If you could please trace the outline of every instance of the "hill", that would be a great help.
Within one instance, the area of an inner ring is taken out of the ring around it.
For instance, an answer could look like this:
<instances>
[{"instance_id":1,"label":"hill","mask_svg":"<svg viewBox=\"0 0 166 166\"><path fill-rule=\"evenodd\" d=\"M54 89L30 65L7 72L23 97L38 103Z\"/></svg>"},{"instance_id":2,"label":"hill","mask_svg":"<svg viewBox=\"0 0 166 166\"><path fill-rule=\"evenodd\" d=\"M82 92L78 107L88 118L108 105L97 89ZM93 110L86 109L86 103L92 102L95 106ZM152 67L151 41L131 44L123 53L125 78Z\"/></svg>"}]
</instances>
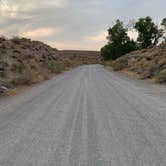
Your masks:
<instances>
[{"instance_id":1,"label":"hill","mask_svg":"<svg viewBox=\"0 0 166 166\"><path fill-rule=\"evenodd\" d=\"M3 37L1 37L0 40L0 92L6 89L12 89L21 85L28 85L36 83L48 79L54 75L59 73L67 69L78 66L78 65L94 63L99 63L100 59L99 58L99 52L81 51L60 51L56 48L52 48L44 43L37 41L33 41L29 39L23 38L18 38L16 37L12 39L6 39Z\"/></svg>"},{"instance_id":2,"label":"hill","mask_svg":"<svg viewBox=\"0 0 166 166\"><path fill-rule=\"evenodd\" d=\"M162 83L166 83L166 43L164 43L157 46L150 48L132 52L123 56L119 58L115 61L112 64L114 70L123 71L121 72L126 73L129 75L136 76L137 78L144 79L152 79L157 82Z\"/></svg>"}]
</instances>

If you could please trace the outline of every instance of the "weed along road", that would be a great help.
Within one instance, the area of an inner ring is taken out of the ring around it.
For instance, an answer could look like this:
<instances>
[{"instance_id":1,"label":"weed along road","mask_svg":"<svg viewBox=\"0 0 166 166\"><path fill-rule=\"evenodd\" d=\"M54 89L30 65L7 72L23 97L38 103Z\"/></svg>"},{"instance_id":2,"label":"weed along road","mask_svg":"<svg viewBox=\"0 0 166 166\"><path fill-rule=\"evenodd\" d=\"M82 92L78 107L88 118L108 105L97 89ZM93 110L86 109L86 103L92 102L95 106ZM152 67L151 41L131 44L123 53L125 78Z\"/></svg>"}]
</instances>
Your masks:
<instances>
[{"instance_id":1,"label":"weed along road","mask_svg":"<svg viewBox=\"0 0 166 166\"><path fill-rule=\"evenodd\" d=\"M133 80L112 72L108 71L101 65L89 65L76 68L30 89L14 97L7 99L1 99L0 104L0 166L166 166L166 88L162 86L149 85L141 81Z\"/></svg>"}]
</instances>

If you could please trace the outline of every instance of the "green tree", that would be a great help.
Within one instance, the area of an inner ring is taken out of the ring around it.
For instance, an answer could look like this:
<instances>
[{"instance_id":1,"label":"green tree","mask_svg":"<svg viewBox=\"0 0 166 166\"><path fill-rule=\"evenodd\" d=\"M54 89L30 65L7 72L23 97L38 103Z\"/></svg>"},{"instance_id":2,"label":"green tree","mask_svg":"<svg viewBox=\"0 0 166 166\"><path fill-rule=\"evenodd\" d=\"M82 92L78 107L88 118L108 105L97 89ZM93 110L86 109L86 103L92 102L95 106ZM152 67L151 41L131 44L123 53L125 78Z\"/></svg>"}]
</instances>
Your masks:
<instances>
[{"instance_id":1,"label":"green tree","mask_svg":"<svg viewBox=\"0 0 166 166\"><path fill-rule=\"evenodd\" d=\"M104 60L108 60L112 59L113 60L117 58L114 56L116 54L113 54L113 46L110 44L108 44L106 45L103 47L102 46L100 53L101 51L101 56L103 59Z\"/></svg>"},{"instance_id":2,"label":"green tree","mask_svg":"<svg viewBox=\"0 0 166 166\"><path fill-rule=\"evenodd\" d=\"M166 19L165 17L162 21L161 26L162 24L165 28L166 30Z\"/></svg>"},{"instance_id":3,"label":"green tree","mask_svg":"<svg viewBox=\"0 0 166 166\"><path fill-rule=\"evenodd\" d=\"M101 49L101 55L105 61L110 59L114 60L119 57L131 51L135 50L136 46L135 42L130 40L130 39L127 34L127 30L128 29L124 28L123 22L122 22L119 20L117 20L115 25L112 27L108 29L108 36L107 38L109 42L108 43L108 44Z\"/></svg>"},{"instance_id":4,"label":"green tree","mask_svg":"<svg viewBox=\"0 0 166 166\"><path fill-rule=\"evenodd\" d=\"M112 27L108 29L108 35L107 39L110 41L108 42L114 45L119 45L123 44L130 39L129 38L127 35L127 30L128 29L124 28L123 22L122 22L119 20L117 20L115 25Z\"/></svg>"},{"instance_id":5,"label":"green tree","mask_svg":"<svg viewBox=\"0 0 166 166\"><path fill-rule=\"evenodd\" d=\"M166 18L164 18L161 23L161 24L163 28L162 31L163 29L163 36L165 43L166 41Z\"/></svg>"},{"instance_id":6,"label":"green tree","mask_svg":"<svg viewBox=\"0 0 166 166\"><path fill-rule=\"evenodd\" d=\"M136 42L134 40L130 40L130 38L127 42L120 46L122 47L118 48L120 49L121 55L122 55L126 54L130 52L138 49Z\"/></svg>"},{"instance_id":7,"label":"green tree","mask_svg":"<svg viewBox=\"0 0 166 166\"><path fill-rule=\"evenodd\" d=\"M148 46L155 45L157 44L159 39L162 35L162 33L155 24L149 16L148 17L142 18L141 18L137 21L135 25L135 29L137 30L139 34L138 38L138 42L140 43L142 48L147 48Z\"/></svg>"},{"instance_id":8,"label":"green tree","mask_svg":"<svg viewBox=\"0 0 166 166\"><path fill-rule=\"evenodd\" d=\"M163 37L164 32L163 29L160 28L159 30L159 28L156 24L154 31L154 36L153 45L157 45L158 43L160 38Z\"/></svg>"}]
</instances>

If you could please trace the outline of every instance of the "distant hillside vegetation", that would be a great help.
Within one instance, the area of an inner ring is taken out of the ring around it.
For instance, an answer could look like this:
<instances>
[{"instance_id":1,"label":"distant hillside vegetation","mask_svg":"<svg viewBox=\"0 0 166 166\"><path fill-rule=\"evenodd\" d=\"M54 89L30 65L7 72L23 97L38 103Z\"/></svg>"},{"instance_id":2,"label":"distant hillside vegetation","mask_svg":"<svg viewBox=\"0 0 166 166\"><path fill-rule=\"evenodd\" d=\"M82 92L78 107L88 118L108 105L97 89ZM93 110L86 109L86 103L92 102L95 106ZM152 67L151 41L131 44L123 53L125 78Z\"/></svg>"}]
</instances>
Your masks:
<instances>
[{"instance_id":1,"label":"distant hillside vegetation","mask_svg":"<svg viewBox=\"0 0 166 166\"><path fill-rule=\"evenodd\" d=\"M112 67L115 69L113 70L117 70L125 72L129 74L133 74L139 78L144 79L153 79L158 82L161 83L166 83L166 43L164 43L157 46L156 46L152 48L144 49L137 51L132 52L121 57L112 63Z\"/></svg>"},{"instance_id":2,"label":"distant hillside vegetation","mask_svg":"<svg viewBox=\"0 0 166 166\"><path fill-rule=\"evenodd\" d=\"M62 59L65 59L67 57L71 60L79 63L80 61L88 64L91 63L89 64L95 63L93 64L98 63L100 63L100 52L98 51L89 51L73 50L61 50L63 51L58 51L60 52L60 56L64 58Z\"/></svg>"},{"instance_id":3,"label":"distant hillside vegetation","mask_svg":"<svg viewBox=\"0 0 166 166\"><path fill-rule=\"evenodd\" d=\"M13 39L5 39L4 37L0 37L0 87L14 88L20 85L28 85L32 84L48 79L52 76L61 72L67 69L80 65L85 64L96 63L100 63L99 52L79 51L60 51L55 48L51 48L51 47L41 42L37 41L33 41L29 39L23 38L14 37Z\"/></svg>"},{"instance_id":4,"label":"distant hillside vegetation","mask_svg":"<svg viewBox=\"0 0 166 166\"><path fill-rule=\"evenodd\" d=\"M97 55L99 57L100 56L100 52L99 51L95 51L81 50L61 50L60 52L62 53L60 54L72 56L75 55L79 56L86 57L86 56L90 58L95 58L95 60Z\"/></svg>"}]
</instances>

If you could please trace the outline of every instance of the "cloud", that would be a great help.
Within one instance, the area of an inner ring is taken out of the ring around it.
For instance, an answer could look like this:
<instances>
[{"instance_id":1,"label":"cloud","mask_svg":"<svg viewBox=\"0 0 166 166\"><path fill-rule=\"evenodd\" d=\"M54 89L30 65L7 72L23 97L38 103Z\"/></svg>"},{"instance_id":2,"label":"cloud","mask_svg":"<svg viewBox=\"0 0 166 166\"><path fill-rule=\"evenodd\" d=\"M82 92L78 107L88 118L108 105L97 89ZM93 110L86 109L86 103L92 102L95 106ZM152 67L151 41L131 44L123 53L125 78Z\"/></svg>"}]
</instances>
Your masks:
<instances>
[{"instance_id":1,"label":"cloud","mask_svg":"<svg viewBox=\"0 0 166 166\"><path fill-rule=\"evenodd\" d=\"M55 6L60 8L64 8L64 7L68 6L69 2L68 0L51 0L47 1L41 1L43 2L39 1L44 5Z\"/></svg>"},{"instance_id":2,"label":"cloud","mask_svg":"<svg viewBox=\"0 0 166 166\"><path fill-rule=\"evenodd\" d=\"M62 49L65 47L67 48L67 44L66 44L62 42L48 42L49 45L55 48Z\"/></svg>"},{"instance_id":3,"label":"cloud","mask_svg":"<svg viewBox=\"0 0 166 166\"><path fill-rule=\"evenodd\" d=\"M6 22L6 21L1 19L0 22L0 24L5 24Z\"/></svg>"},{"instance_id":4,"label":"cloud","mask_svg":"<svg viewBox=\"0 0 166 166\"><path fill-rule=\"evenodd\" d=\"M65 8L68 4L68 0L48 0L50 1L44 0L30 0L26 1L22 0L0 0L0 13L1 17L10 18L29 17L27 18L32 17L33 13L34 13L43 9L48 9L48 12L50 8L54 8L54 12L56 8ZM43 14L41 13L40 13L41 15Z\"/></svg>"},{"instance_id":5,"label":"cloud","mask_svg":"<svg viewBox=\"0 0 166 166\"><path fill-rule=\"evenodd\" d=\"M120 19L124 21L128 22L129 19L135 19L149 15L153 18L155 22L160 21L165 16L165 12L166 0L150 0L152 1L144 0L124 0L126 1L118 0L60 0L0 0L0 25L1 33L3 33L9 37L22 34L28 37L36 40L40 40L47 43L55 43L55 46L64 49L89 49L98 50L107 43L105 38L108 27L113 25L116 19ZM134 32L129 32L129 35L134 38L136 37Z\"/></svg>"},{"instance_id":6,"label":"cloud","mask_svg":"<svg viewBox=\"0 0 166 166\"><path fill-rule=\"evenodd\" d=\"M87 42L97 43L98 42L106 42L106 36L108 35L106 31L102 31L97 34L98 35L90 36L86 37Z\"/></svg>"},{"instance_id":7,"label":"cloud","mask_svg":"<svg viewBox=\"0 0 166 166\"><path fill-rule=\"evenodd\" d=\"M46 37L54 34L58 32L59 32L59 30L54 28L50 28L48 27L46 28L40 28L32 30L26 31L27 32L22 32L21 31L20 36L31 38L42 37Z\"/></svg>"},{"instance_id":8,"label":"cloud","mask_svg":"<svg viewBox=\"0 0 166 166\"><path fill-rule=\"evenodd\" d=\"M82 42L62 42L56 41L54 42L50 42L46 43L53 47L61 50L74 50L72 49L79 50L95 50L93 51L99 50L100 47L104 45L101 45L101 43L90 43L86 44L88 43L84 41Z\"/></svg>"},{"instance_id":9,"label":"cloud","mask_svg":"<svg viewBox=\"0 0 166 166\"><path fill-rule=\"evenodd\" d=\"M51 46L62 50L63 49L71 50L75 49L80 50L101 50L99 49L105 45L107 41L106 40L107 32L103 31L101 31L96 34L97 35L89 36L85 37L80 40L82 41L57 41L49 42L47 43Z\"/></svg>"},{"instance_id":10,"label":"cloud","mask_svg":"<svg viewBox=\"0 0 166 166\"><path fill-rule=\"evenodd\" d=\"M61 50L66 49L67 50L71 50L75 49L78 50L76 49L81 50L88 49L86 45L82 45L82 43L76 42L60 42L57 41L53 42L49 42L48 44L53 47L56 48L60 49Z\"/></svg>"}]
</instances>

